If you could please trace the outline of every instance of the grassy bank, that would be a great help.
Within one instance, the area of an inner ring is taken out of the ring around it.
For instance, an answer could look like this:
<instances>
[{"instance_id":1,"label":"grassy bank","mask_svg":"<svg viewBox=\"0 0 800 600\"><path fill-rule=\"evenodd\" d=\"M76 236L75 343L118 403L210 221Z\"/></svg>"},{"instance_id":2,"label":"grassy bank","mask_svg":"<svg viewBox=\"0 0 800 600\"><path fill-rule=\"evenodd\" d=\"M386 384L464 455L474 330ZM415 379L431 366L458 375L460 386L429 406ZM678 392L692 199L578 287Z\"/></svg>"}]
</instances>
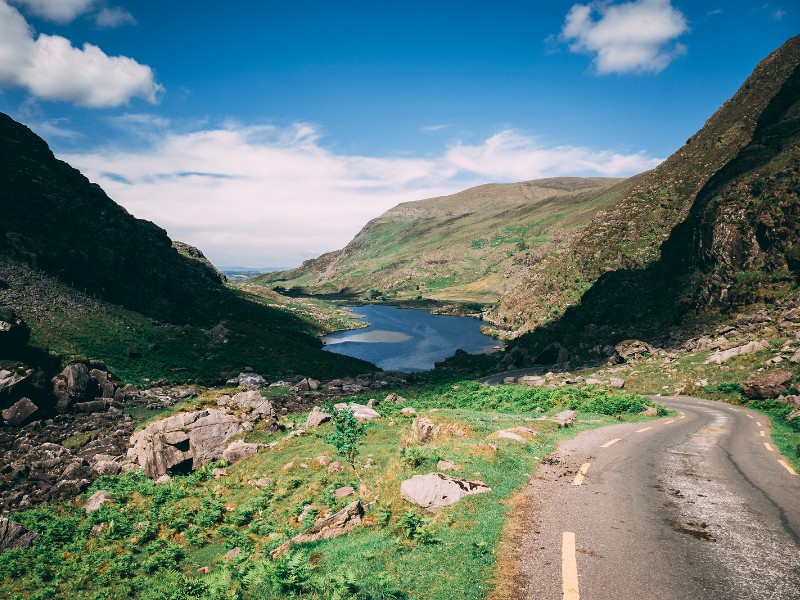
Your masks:
<instances>
[{"instance_id":1,"label":"grassy bank","mask_svg":"<svg viewBox=\"0 0 800 600\"><path fill-rule=\"evenodd\" d=\"M408 402L377 406L383 417L368 427L352 467L325 438L334 430L330 423L295 437L256 428L245 439L277 445L231 466L216 464L158 486L138 472L99 479L79 501L19 513L13 518L42 535L34 547L0 554L0 596L12 598L141 598L145 599L220 598L454 598L483 598L490 590L496 548L511 495L529 480L539 461L563 438L592 427L634 418L647 401L642 397L597 388L545 390L520 386L485 388L467 381L456 384L432 384L401 392ZM453 461L452 475L484 482L492 491L471 496L432 515L400 499L399 483L412 475L441 470L440 460ZM280 559L267 559L267 553L312 524L318 516L335 511L358 497L366 507L365 525L340 538L297 546ZM398 414L403 406L411 406L440 426L440 434L429 444L414 443L411 434L413 418ZM573 428L560 429L551 421L539 417L567 408L579 410L579 420ZM87 516L82 508L87 496L98 489L111 492L111 501ZM498 430L522 426L525 444L495 437ZM325 463L338 459L346 466L341 473L330 473ZM337 497L335 489L352 485L354 496ZM213 468L226 466L225 476L215 478ZM232 548L239 548L238 557L223 558ZM288 428L298 430L291 421L283 422Z\"/></svg>"}]
</instances>

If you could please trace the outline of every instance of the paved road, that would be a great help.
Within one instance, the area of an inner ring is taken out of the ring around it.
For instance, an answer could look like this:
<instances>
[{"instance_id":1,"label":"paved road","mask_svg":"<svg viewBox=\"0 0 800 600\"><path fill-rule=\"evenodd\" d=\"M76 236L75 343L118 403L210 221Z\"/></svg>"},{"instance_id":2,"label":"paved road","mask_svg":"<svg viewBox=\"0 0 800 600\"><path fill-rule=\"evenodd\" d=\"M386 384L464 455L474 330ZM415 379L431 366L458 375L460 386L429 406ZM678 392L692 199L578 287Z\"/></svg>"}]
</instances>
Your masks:
<instances>
[{"instance_id":1,"label":"paved road","mask_svg":"<svg viewBox=\"0 0 800 600\"><path fill-rule=\"evenodd\" d=\"M675 418L668 417L642 424L627 424L588 431L561 445L548 465L543 465L529 490L538 506L534 520L537 524L524 540L522 569L528 584L524 599L585 599L746 600L800 600L800 477L781 462L769 436L769 422L756 412L726 404L684 397L657 399L680 414Z\"/></svg>"}]
</instances>

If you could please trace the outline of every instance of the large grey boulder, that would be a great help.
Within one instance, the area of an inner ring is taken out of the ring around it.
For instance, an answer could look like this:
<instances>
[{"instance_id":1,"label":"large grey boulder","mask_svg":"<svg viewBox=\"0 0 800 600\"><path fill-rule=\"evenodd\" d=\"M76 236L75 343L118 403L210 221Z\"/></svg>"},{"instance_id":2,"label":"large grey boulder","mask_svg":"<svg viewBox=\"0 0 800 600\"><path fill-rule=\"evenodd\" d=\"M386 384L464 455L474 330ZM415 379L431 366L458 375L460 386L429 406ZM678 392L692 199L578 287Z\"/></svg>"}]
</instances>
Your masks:
<instances>
[{"instance_id":1,"label":"large grey boulder","mask_svg":"<svg viewBox=\"0 0 800 600\"><path fill-rule=\"evenodd\" d=\"M228 403L247 410L252 416L264 419L276 419L276 412L270 400L262 396L260 392L255 390L248 390L250 391L241 392L234 395Z\"/></svg>"},{"instance_id":2,"label":"large grey boulder","mask_svg":"<svg viewBox=\"0 0 800 600\"><path fill-rule=\"evenodd\" d=\"M456 502L468 495L492 491L486 484L480 481L472 481L460 479L440 472L433 472L423 475L417 475L403 481L400 488L400 494L403 499L427 509L432 512Z\"/></svg>"},{"instance_id":3,"label":"large grey boulder","mask_svg":"<svg viewBox=\"0 0 800 600\"><path fill-rule=\"evenodd\" d=\"M744 345L724 350L719 350L713 353L703 364L721 364L733 357L758 351L763 350L767 347L759 341L752 341Z\"/></svg>"},{"instance_id":4,"label":"large grey boulder","mask_svg":"<svg viewBox=\"0 0 800 600\"><path fill-rule=\"evenodd\" d=\"M2 417L9 425L16 426L22 425L26 420L38 411L38 407L28 398L23 398L7 409L2 411Z\"/></svg>"},{"instance_id":5,"label":"large grey boulder","mask_svg":"<svg viewBox=\"0 0 800 600\"><path fill-rule=\"evenodd\" d=\"M96 387L96 382L91 378L89 369L86 364L79 363L68 366L58 375L52 380L54 393L57 398L57 408L59 412L65 412L75 403L94 398L96 390L92 389L92 383Z\"/></svg>"},{"instance_id":6,"label":"large grey boulder","mask_svg":"<svg viewBox=\"0 0 800 600\"><path fill-rule=\"evenodd\" d=\"M264 377L258 374L252 373L240 373L238 376L227 381L227 385L231 386L244 387L252 390L266 387L268 384Z\"/></svg>"},{"instance_id":7,"label":"large grey boulder","mask_svg":"<svg viewBox=\"0 0 800 600\"><path fill-rule=\"evenodd\" d=\"M28 530L14 521L4 518L0 518L0 553L10 549L26 547L32 544L36 539L40 537L40 534Z\"/></svg>"},{"instance_id":8,"label":"large grey boulder","mask_svg":"<svg viewBox=\"0 0 800 600\"><path fill-rule=\"evenodd\" d=\"M315 406L311 411L307 419L306 424L307 427L315 427L331 419L332 415L326 412L321 408L319 406Z\"/></svg>"},{"instance_id":9,"label":"large grey boulder","mask_svg":"<svg viewBox=\"0 0 800 600\"><path fill-rule=\"evenodd\" d=\"M230 463L234 463L254 455L258 453L259 449L267 447L265 444L249 443L242 440L236 440L226 447L221 456Z\"/></svg>"},{"instance_id":10,"label":"large grey boulder","mask_svg":"<svg viewBox=\"0 0 800 600\"><path fill-rule=\"evenodd\" d=\"M767 399L776 398L788 389L791 384L793 377L793 373L786 371L773 371L762 374L754 374L744 383L743 388L744 395L751 399Z\"/></svg>"},{"instance_id":11,"label":"large grey boulder","mask_svg":"<svg viewBox=\"0 0 800 600\"><path fill-rule=\"evenodd\" d=\"M335 410L343 410L349 408L353 413L354 417L358 420L373 420L380 417L380 414L372 408L367 406L356 403L339 403L334 405Z\"/></svg>"},{"instance_id":12,"label":"large grey boulder","mask_svg":"<svg viewBox=\"0 0 800 600\"><path fill-rule=\"evenodd\" d=\"M141 467L150 478L156 478L168 473L187 472L222 457L225 444L229 438L242 432L243 424L239 417L229 413L223 408L217 408L178 414L151 423L142 430L133 434L130 439L128 454L130 460Z\"/></svg>"}]
</instances>

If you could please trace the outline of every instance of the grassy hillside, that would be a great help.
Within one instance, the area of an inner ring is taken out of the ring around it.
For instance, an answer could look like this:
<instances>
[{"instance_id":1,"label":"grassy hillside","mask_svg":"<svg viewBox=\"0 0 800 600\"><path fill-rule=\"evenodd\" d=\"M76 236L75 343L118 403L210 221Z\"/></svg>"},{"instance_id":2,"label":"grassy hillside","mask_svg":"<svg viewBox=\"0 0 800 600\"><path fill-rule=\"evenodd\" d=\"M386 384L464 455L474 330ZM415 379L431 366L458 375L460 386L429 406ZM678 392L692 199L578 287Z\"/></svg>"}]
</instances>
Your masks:
<instances>
[{"instance_id":1,"label":"grassy hillside","mask_svg":"<svg viewBox=\"0 0 800 600\"><path fill-rule=\"evenodd\" d=\"M45 142L26 127L0 113L0 309L13 310L32 327L31 350L25 358L51 370L54 364L84 358L103 360L124 380L135 382L166 377L173 381L219 382L249 366L266 376L305 374L320 377L362 373L374 369L367 363L323 352L317 335L328 328L310 314L270 306L264 299L250 297L224 285L224 278L195 247L172 241L158 226L132 216L71 166L55 158Z\"/></svg>"},{"instance_id":2,"label":"grassy hillside","mask_svg":"<svg viewBox=\"0 0 800 600\"><path fill-rule=\"evenodd\" d=\"M525 257L541 257L558 252L575 229L589 221L599 208L620 199L620 192L613 187L618 180L598 178L554 178L511 184L494 184L481 186L450 196L401 204L368 223L345 248L306 262L297 269L258 277L254 282L304 293L399 299L422 298L445 301L494 303L512 280L527 268Z\"/></svg>"}]
</instances>

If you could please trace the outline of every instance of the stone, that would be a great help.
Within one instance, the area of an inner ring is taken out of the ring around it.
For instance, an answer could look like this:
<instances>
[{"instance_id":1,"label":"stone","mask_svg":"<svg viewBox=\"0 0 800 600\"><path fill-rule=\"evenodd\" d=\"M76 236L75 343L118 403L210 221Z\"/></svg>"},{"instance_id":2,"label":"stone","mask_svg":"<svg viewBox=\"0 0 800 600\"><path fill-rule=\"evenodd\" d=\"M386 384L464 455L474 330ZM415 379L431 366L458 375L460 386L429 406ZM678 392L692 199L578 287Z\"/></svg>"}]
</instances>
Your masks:
<instances>
[{"instance_id":1,"label":"stone","mask_svg":"<svg viewBox=\"0 0 800 600\"><path fill-rule=\"evenodd\" d=\"M14 390L22 386L31 380L34 374L33 369L25 368L24 367L10 371L6 369L0 369L0 394L5 395L9 395Z\"/></svg>"},{"instance_id":2,"label":"stone","mask_svg":"<svg viewBox=\"0 0 800 600\"><path fill-rule=\"evenodd\" d=\"M83 493L90 484L89 479L82 479L59 480L51 489L50 492L51 499L56 500L64 500L73 498Z\"/></svg>"},{"instance_id":3,"label":"stone","mask_svg":"<svg viewBox=\"0 0 800 600\"><path fill-rule=\"evenodd\" d=\"M100 490L96 492L88 499L84 508L85 513L89 514L99 509L104 504L110 501L111 497L110 491Z\"/></svg>"},{"instance_id":4,"label":"stone","mask_svg":"<svg viewBox=\"0 0 800 600\"><path fill-rule=\"evenodd\" d=\"M364 511L360 501L356 500L327 519L321 519L304 532L294 537L271 552L269 557L273 558L284 553L292 544L311 542L337 537L362 524Z\"/></svg>"},{"instance_id":5,"label":"stone","mask_svg":"<svg viewBox=\"0 0 800 600\"><path fill-rule=\"evenodd\" d=\"M767 347L759 341L752 341L744 345L728 349L723 351L719 350L715 352L704 361L704 364L721 364L733 357L758 351L763 350Z\"/></svg>"},{"instance_id":6,"label":"stone","mask_svg":"<svg viewBox=\"0 0 800 600\"><path fill-rule=\"evenodd\" d=\"M228 473L226 469L224 468L214 468L212 471L212 476L216 479L220 479L226 477L227 477Z\"/></svg>"},{"instance_id":7,"label":"stone","mask_svg":"<svg viewBox=\"0 0 800 600\"><path fill-rule=\"evenodd\" d=\"M387 395L383 402L390 403L405 403L406 399L396 394L392 393L388 395Z\"/></svg>"},{"instance_id":8,"label":"stone","mask_svg":"<svg viewBox=\"0 0 800 600\"><path fill-rule=\"evenodd\" d=\"M325 455L322 455L318 456L314 459L319 465L324 467L328 466L331 462L331 460L329 456Z\"/></svg>"},{"instance_id":9,"label":"stone","mask_svg":"<svg viewBox=\"0 0 800 600\"><path fill-rule=\"evenodd\" d=\"M587 378L584 383L587 385L601 385L602 381L598 379L594 378Z\"/></svg>"},{"instance_id":10,"label":"stone","mask_svg":"<svg viewBox=\"0 0 800 600\"><path fill-rule=\"evenodd\" d=\"M232 560L238 557L241 553L241 548L237 546L231 549L227 552L224 554L223 558L228 560Z\"/></svg>"},{"instance_id":11,"label":"stone","mask_svg":"<svg viewBox=\"0 0 800 600\"><path fill-rule=\"evenodd\" d=\"M111 460L101 460L96 462L95 462L92 468L97 475L116 475L121 472L122 466L118 462Z\"/></svg>"},{"instance_id":12,"label":"stone","mask_svg":"<svg viewBox=\"0 0 800 600\"><path fill-rule=\"evenodd\" d=\"M227 386L243 387L252 390L259 389L268 385L263 376L253 373L241 373L235 378L231 379L226 382Z\"/></svg>"},{"instance_id":13,"label":"stone","mask_svg":"<svg viewBox=\"0 0 800 600\"><path fill-rule=\"evenodd\" d=\"M358 420L366 420L370 421L380 417L380 414L376 411L368 406L355 403L339 403L334 405L335 410L342 410L348 408L353 412L354 417Z\"/></svg>"},{"instance_id":14,"label":"stone","mask_svg":"<svg viewBox=\"0 0 800 600\"><path fill-rule=\"evenodd\" d=\"M242 423L238 417L227 412L225 408L214 408L200 411L181 413L153 422L131 436L129 444L128 456L134 464L138 464L150 478L154 478L173 473L185 473L221 458L228 439L242 432Z\"/></svg>"},{"instance_id":15,"label":"stone","mask_svg":"<svg viewBox=\"0 0 800 600\"><path fill-rule=\"evenodd\" d=\"M508 430L500 430L493 435L497 438L507 439L521 443L525 444L525 438L519 434L515 432Z\"/></svg>"},{"instance_id":16,"label":"stone","mask_svg":"<svg viewBox=\"0 0 800 600\"><path fill-rule=\"evenodd\" d=\"M417 410L412 407L405 407L399 411L400 416L401 415L408 416L412 416L417 414Z\"/></svg>"},{"instance_id":17,"label":"stone","mask_svg":"<svg viewBox=\"0 0 800 600\"><path fill-rule=\"evenodd\" d=\"M559 425L559 427L568 427L574 424L577 417L576 412L572 410L567 410L559 413L553 416L550 420L551 420Z\"/></svg>"},{"instance_id":18,"label":"stone","mask_svg":"<svg viewBox=\"0 0 800 600\"><path fill-rule=\"evenodd\" d=\"M657 408L653 406L649 406L639 413L638 412L639 416L652 417L658 416L658 410Z\"/></svg>"},{"instance_id":19,"label":"stone","mask_svg":"<svg viewBox=\"0 0 800 600\"><path fill-rule=\"evenodd\" d=\"M13 316L0 320L0 357L5 358L13 356L20 352L26 346L29 341L31 333L29 326L20 318Z\"/></svg>"},{"instance_id":20,"label":"stone","mask_svg":"<svg viewBox=\"0 0 800 600\"><path fill-rule=\"evenodd\" d=\"M526 375L518 378L518 383L522 385L533 387L542 387L546 384L546 379L540 376Z\"/></svg>"},{"instance_id":21,"label":"stone","mask_svg":"<svg viewBox=\"0 0 800 600\"><path fill-rule=\"evenodd\" d=\"M271 486L273 482L272 479L264 477L265 478L260 478L255 481L254 483L255 487L261 488L262 489Z\"/></svg>"},{"instance_id":22,"label":"stone","mask_svg":"<svg viewBox=\"0 0 800 600\"><path fill-rule=\"evenodd\" d=\"M437 462L437 469L442 470L453 470L457 469L457 465L453 461L446 459L442 459Z\"/></svg>"},{"instance_id":23,"label":"stone","mask_svg":"<svg viewBox=\"0 0 800 600\"><path fill-rule=\"evenodd\" d=\"M468 495L492 491L487 485L480 481L472 481L461 479L439 472L434 472L423 475L417 475L403 481L400 487L400 494L403 499L433 512L441 508L453 504Z\"/></svg>"},{"instance_id":24,"label":"stone","mask_svg":"<svg viewBox=\"0 0 800 600\"><path fill-rule=\"evenodd\" d=\"M270 400L263 397L259 391L253 390L238 393L231 398L230 403L244 409L248 410L251 415L273 422L275 421L277 415Z\"/></svg>"},{"instance_id":25,"label":"stone","mask_svg":"<svg viewBox=\"0 0 800 600\"><path fill-rule=\"evenodd\" d=\"M96 390L92 390L92 383L96 389L96 383L91 377L89 369L84 363L76 363L68 366L58 375L52 379L54 393L57 399L57 408L59 412L65 412L75 403L90 399L95 397Z\"/></svg>"},{"instance_id":26,"label":"stone","mask_svg":"<svg viewBox=\"0 0 800 600\"><path fill-rule=\"evenodd\" d=\"M207 574L211 573L211 567L207 566L202 566L198 568L197 567L196 572L202 574Z\"/></svg>"},{"instance_id":27,"label":"stone","mask_svg":"<svg viewBox=\"0 0 800 600\"><path fill-rule=\"evenodd\" d=\"M327 470L329 474L335 474L343 472L344 468L343 464L339 461L334 461L329 465Z\"/></svg>"},{"instance_id":28,"label":"stone","mask_svg":"<svg viewBox=\"0 0 800 600\"><path fill-rule=\"evenodd\" d=\"M792 383L793 373L786 371L773 371L761 374L754 374L750 376L743 386L744 395L751 399L765 399L776 398L788 389Z\"/></svg>"},{"instance_id":29,"label":"stone","mask_svg":"<svg viewBox=\"0 0 800 600\"><path fill-rule=\"evenodd\" d=\"M169 483L172 481L172 477L170 475L164 474L157 478L155 481L156 484L162 484Z\"/></svg>"},{"instance_id":30,"label":"stone","mask_svg":"<svg viewBox=\"0 0 800 600\"><path fill-rule=\"evenodd\" d=\"M509 385L518 383L517 382L517 378L512 376L508 376L510 377L505 377L503 380L503 384Z\"/></svg>"},{"instance_id":31,"label":"stone","mask_svg":"<svg viewBox=\"0 0 800 600\"><path fill-rule=\"evenodd\" d=\"M94 412L103 412L107 410L109 405L105 400L91 400L93 401L81 402L77 402L72 405L73 412L91 413Z\"/></svg>"},{"instance_id":32,"label":"stone","mask_svg":"<svg viewBox=\"0 0 800 600\"><path fill-rule=\"evenodd\" d=\"M623 379L617 378L613 378L613 377L609 379L609 386L615 388L619 389L623 389L625 385L625 381Z\"/></svg>"},{"instance_id":33,"label":"stone","mask_svg":"<svg viewBox=\"0 0 800 600\"><path fill-rule=\"evenodd\" d=\"M304 378L292 388L295 391L313 391L318 390L320 386L320 382L311 378Z\"/></svg>"},{"instance_id":34,"label":"stone","mask_svg":"<svg viewBox=\"0 0 800 600\"><path fill-rule=\"evenodd\" d=\"M797 350L789 359L790 362L796 364L800 364L800 350Z\"/></svg>"},{"instance_id":35,"label":"stone","mask_svg":"<svg viewBox=\"0 0 800 600\"><path fill-rule=\"evenodd\" d=\"M331 419L332 415L328 413L323 410L319 406L315 406L311 411L306 421L306 427L315 427Z\"/></svg>"},{"instance_id":36,"label":"stone","mask_svg":"<svg viewBox=\"0 0 800 600\"><path fill-rule=\"evenodd\" d=\"M16 426L20 426L33 415L38 411L38 407L28 398L22 398L9 408L2 411L2 417L9 425Z\"/></svg>"},{"instance_id":37,"label":"stone","mask_svg":"<svg viewBox=\"0 0 800 600\"><path fill-rule=\"evenodd\" d=\"M221 456L230 463L234 463L254 455L257 454L260 448L265 446L261 444L251 443L246 442L243 440L236 440L226 447Z\"/></svg>"},{"instance_id":38,"label":"stone","mask_svg":"<svg viewBox=\"0 0 800 600\"><path fill-rule=\"evenodd\" d=\"M0 518L0 553L10 549L28 547L41 535L28 530L16 522L6 518Z\"/></svg>"},{"instance_id":39,"label":"stone","mask_svg":"<svg viewBox=\"0 0 800 600\"><path fill-rule=\"evenodd\" d=\"M620 342L615 345L615 350L618 357L624 361L641 357L645 354L653 354L653 347L649 344L640 340L631 339Z\"/></svg>"},{"instance_id":40,"label":"stone","mask_svg":"<svg viewBox=\"0 0 800 600\"><path fill-rule=\"evenodd\" d=\"M427 417L417 417L412 424L412 433L415 440L419 443L424 444L429 442L438 437L439 429L431 419Z\"/></svg>"},{"instance_id":41,"label":"stone","mask_svg":"<svg viewBox=\"0 0 800 600\"><path fill-rule=\"evenodd\" d=\"M344 486L339 488L334 491L334 496L337 498L342 498L350 496L355 494L355 489L351 486Z\"/></svg>"}]
</instances>

